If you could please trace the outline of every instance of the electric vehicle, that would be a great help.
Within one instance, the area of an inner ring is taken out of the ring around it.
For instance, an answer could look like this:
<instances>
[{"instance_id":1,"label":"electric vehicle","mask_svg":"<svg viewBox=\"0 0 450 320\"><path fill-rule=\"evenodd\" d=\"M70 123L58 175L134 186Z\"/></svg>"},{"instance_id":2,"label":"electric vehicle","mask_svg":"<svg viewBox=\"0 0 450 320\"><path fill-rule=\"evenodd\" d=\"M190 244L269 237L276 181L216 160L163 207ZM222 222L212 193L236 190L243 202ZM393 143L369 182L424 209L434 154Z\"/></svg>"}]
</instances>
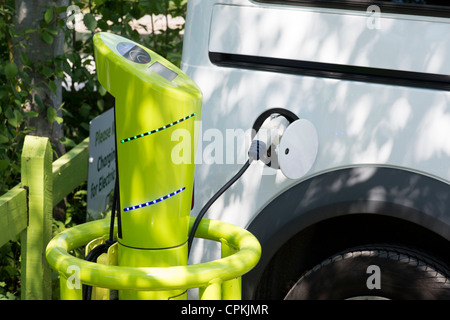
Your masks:
<instances>
[{"instance_id":1,"label":"electric vehicle","mask_svg":"<svg viewBox=\"0 0 450 320\"><path fill-rule=\"evenodd\" d=\"M194 206L191 214L195 216L208 200L243 165L251 136L248 132L260 115L274 108L283 114L293 114L312 123L317 131L318 151L312 167L300 179L288 179L279 168L257 161L208 209L206 217L226 221L248 229L262 244L261 262L243 279L243 297L247 299L341 299L375 297L394 299L438 299L450 297L450 6L448 1L407 1L319 0L189 0L181 68L198 84L203 93L202 123L196 161ZM217 248L206 240L194 240L190 263L216 259Z\"/></svg>"}]
</instances>

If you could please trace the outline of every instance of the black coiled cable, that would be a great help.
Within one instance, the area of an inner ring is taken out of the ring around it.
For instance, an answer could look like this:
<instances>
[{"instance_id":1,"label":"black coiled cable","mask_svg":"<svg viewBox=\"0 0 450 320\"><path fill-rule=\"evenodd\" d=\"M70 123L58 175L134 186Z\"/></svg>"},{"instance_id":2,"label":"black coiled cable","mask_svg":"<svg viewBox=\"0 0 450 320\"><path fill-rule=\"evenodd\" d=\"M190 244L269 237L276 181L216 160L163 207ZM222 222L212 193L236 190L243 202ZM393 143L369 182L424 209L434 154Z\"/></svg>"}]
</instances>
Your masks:
<instances>
[{"instance_id":1,"label":"black coiled cable","mask_svg":"<svg viewBox=\"0 0 450 320\"><path fill-rule=\"evenodd\" d=\"M92 249L85 258L85 261L96 262L99 256L104 253L107 253L109 247L113 245L116 241L114 238L114 223L117 205L118 199L118 180L116 176L115 190L114 188L112 207L111 213L110 230L110 234L108 240ZM92 290L92 286L86 285L82 285L82 294L83 300L91 300Z\"/></svg>"}]
</instances>

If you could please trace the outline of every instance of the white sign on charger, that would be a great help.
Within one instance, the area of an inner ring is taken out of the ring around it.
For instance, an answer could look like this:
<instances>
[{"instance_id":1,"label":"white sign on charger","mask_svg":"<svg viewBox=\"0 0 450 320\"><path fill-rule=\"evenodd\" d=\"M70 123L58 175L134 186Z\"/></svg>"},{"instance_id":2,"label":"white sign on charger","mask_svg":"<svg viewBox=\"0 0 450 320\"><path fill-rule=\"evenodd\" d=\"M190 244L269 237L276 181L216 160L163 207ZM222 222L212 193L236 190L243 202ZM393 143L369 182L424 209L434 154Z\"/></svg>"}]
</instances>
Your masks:
<instances>
[{"instance_id":1,"label":"white sign on charger","mask_svg":"<svg viewBox=\"0 0 450 320\"><path fill-rule=\"evenodd\" d=\"M114 116L114 108L112 108L92 120L90 123L89 158L88 178L87 199L87 208L88 218L98 219L101 215L101 213L106 211L111 201L115 184L116 172L115 139Z\"/></svg>"}]
</instances>

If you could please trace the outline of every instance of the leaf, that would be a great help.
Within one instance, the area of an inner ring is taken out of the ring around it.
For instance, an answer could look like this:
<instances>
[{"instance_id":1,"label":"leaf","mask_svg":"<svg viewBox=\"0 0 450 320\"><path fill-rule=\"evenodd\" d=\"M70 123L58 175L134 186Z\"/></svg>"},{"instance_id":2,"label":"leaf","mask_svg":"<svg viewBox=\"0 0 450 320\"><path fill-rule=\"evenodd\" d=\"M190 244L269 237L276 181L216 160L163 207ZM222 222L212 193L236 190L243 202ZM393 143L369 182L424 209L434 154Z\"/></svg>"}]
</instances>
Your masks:
<instances>
[{"instance_id":1,"label":"leaf","mask_svg":"<svg viewBox=\"0 0 450 320\"><path fill-rule=\"evenodd\" d=\"M103 96L107 93L105 92L107 92L105 88L101 85L99 85L98 90L98 91L102 97Z\"/></svg>"},{"instance_id":2,"label":"leaf","mask_svg":"<svg viewBox=\"0 0 450 320\"><path fill-rule=\"evenodd\" d=\"M60 7L56 7L56 13L59 14L63 13L67 11L67 6L62 6Z\"/></svg>"},{"instance_id":3,"label":"leaf","mask_svg":"<svg viewBox=\"0 0 450 320\"><path fill-rule=\"evenodd\" d=\"M2 135L0 135L0 143L5 143L9 142L9 140L6 136Z\"/></svg>"},{"instance_id":4,"label":"leaf","mask_svg":"<svg viewBox=\"0 0 450 320\"><path fill-rule=\"evenodd\" d=\"M85 23L86 28L92 32L94 32L97 26L97 22L95 18L91 13L88 13L84 15L83 19L84 25Z\"/></svg>"},{"instance_id":5,"label":"leaf","mask_svg":"<svg viewBox=\"0 0 450 320\"><path fill-rule=\"evenodd\" d=\"M104 108L104 101L103 99L99 99L98 101L97 99L97 106L100 111L103 112Z\"/></svg>"},{"instance_id":6,"label":"leaf","mask_svg":"<svg viewBox=\"0 0 450 320\"><path fill-rule=\"evenodd\" d=\"M13 110L10 106L6 106L6 109L4 109L5 113L5 115L7 119L14 118L14 115Z\"/></svg>"},{"instance_id":7,"label":"leaf","mask_svg":"<svg viewBox=\"0 0 450 320\"><path fill-rule=\"evenodd\" d=\"M64 111L64 108L63 108L65 104L65 102L60 103L62 104L57 108L57 111L62 110Z\"/></svg>"},{"instance_id":8,"label":"leaf","mask_svg":"<svg viewBox=\"0 0 450 320\"><path fill-rule=\"evenodd\" d=\"M8 118L8 122L11 126L15 128L18 127L19 124L17 119L14 117L10 117L12 118Z\"/></svg>"},{"instance_id":9,"label":"leaf","mask_svg":"<svg viewBox=\"0 0 450 320\"><path fill-rule=\"evenodd\" d=\"M14 115L17 122L19 124L23 121L23 117L20 111L16 109L14 111Z\"/></svg>"},{"instance_id":10,"label":"leaf","mask_svg":"<svg viewBox=\"0 0 450 320\"><path fill-rule=\"evenodd\" d=\"M53 108L49 107L51 108L47 108L47 118L49 122L49 123L53 124L51 123L58 122L56 123L60 124L64 121L63 120L62 118L57 116L57 111Z\"/></svg>"},{"instance_id":11,"label":"leaf","mask_svg":"<svg viewBox=\"0 0 450 320\"><path fill-rule=\"evenodd\" d=\"M57 87L56 83L53 81L49 81L48 84L49 89L53 92L52 93L56 95Z\"/></svg>"},{"instance_id":12,"label":"leaf","mask_svg":"<svg viewBox=\"0 0 450 320\"><path fill-rule=\"evenodd\" d=\"M88 131L90 130L90 127L88 123L84 122L83 122L79 124L81 125L80 126L84 129Z\"/></svg>"},{"instance_id":13,"label":"leaf","mask_svg":"<svg viewBox=\"0 0 450 320\"><path fill-rule=\"evenodd\" d=\"M64 20L62 19L58 19L57 22L57 26L61 29L63 29L66 24Z\"/></svg>"},{"instance_id":14,"label":"leaf","mask_svg":"<svg viewBox=\"0 0 450 320\"><path fill-rule=\"evenodd\" d=\"M6 292L6 298L9 300L16 300L17 298L15 295L10 292Z\"/></svg>"},{"instance_id":15,"label":"leaf","mask_svg":"<svg viewBox=\"0 0 450 320\"><path fill-rule=\"evenodd\" d=\"M10 84L10 88L13 94L16 99L21 100L22 98L21 96L14 85L11 82Z\"/></svg>"},{"instance_id":16,"label":"leaf","mask_svg":"<svg viewBox=\"0 0 450 320\"><path fill-rule=\"evenodd\" d=\"M0 161L0 171L4 171L8 168L9 164L8 160L3 159L1 160Z\"/></svg>"},{"instance_id":17,"label":"leaf","mask_svg":"<svg viewBox=\"0 0 450 320\"><path fill-rule=\"evenodd\" d=\"M59 67L55 67L55 70L54 71L57 77L59 78L63 78L64 76L64 71Z\"/></svg>"},{"instance_id":18,"label":"leaf","mask_svg":"<svg viewBox=\"0 0 450 320\"><path fill-rule=\"evenodd\" d=\"M5 67L5 73L7 77L7 78L12 79L15 77L18 72L18 70L17 65L13 62L9 62Z\"/></svg>"},{"instance_id":19,"label":"leaf","mask_svg":"<svg viewBox=\"0 0 450 320\"><path fill-rule=\"evenodd\" d=\"M76 146L76 144L73 140L66 137L64 137L60 139L60 142L66 146L67 148L71 148Z\"/></svg>"},{"instance_id":20,"label":"leaf","mask_svg":"<svg viewBox=\"0 0 450 320\"><path fill-rule=\"evenodd\" d=\"M35 94L34 97L35 102L36 102L41 109L41 110L45 108L43 103L39 95Z\"/></svg>"},{"instance_id":21,"label":"leaf","mask_svg":"<svg viewBox=\"0 0 450 320\"><path fill-rule=\"evenodd\" d=\"M57 116L57 112L54 108L50 107L48 108L47 109L47 117L50 123L52 123L56 121Z\"/></svg>"},{"instance_id":22,"label":"leaf","mask_svg":"<svg viewBox=\"0 0 450 320\"><path fill-rule=\"evenodd\" d=\"M58 29L51 27L50 27L46 29L48 33L49 33L55 36L58 35Z\"/></svg>"},{"instance_id":23,"label":"leaf","mask_svg":"<svg viewBox=\"0 0 450 320\"><path fill-rule=\"evenodd\" d=\"M53 36L47 32L45 31L44 31L40 33L41 40L48 44L52 44L53 42Z\"/></svg>"},{"instance_id":24,"label":"leaf","mask_svg":"<svg viewBox=\"0 0 450 320\"><path fill-rule=\"evenodd\" d=\"M53 70L49 67L47 66L43 66L41 73L46 77L48 78L49 77L53 75Z\"/></svg>"},{"instance_id":25,"label":"leaf","mask_svg":"<svg viewBox=\"0 0 450 320\"><path fill-rule=\"evenodd\" d=\"M22 50L20 53L22 61L24 65L29 65L30 63L30 61L26 55Z\"/></svg>"},{"instance_id":26,"label":"leaf","mask_svg":"<svg viewBox=\"0 0 450 320\"><path fill-rule=\"evenodd\" d=\"M53 14L54 16L53 8L49 8L45 11L44 18L45 21L48 25L53 19Z\"/></svg>"},{"instance_id":27,"label":"leaf","mask_svg":"<svg viewBox=\"0 0 450 320\"><path fill-rule=\"evenodd\" d=\"M54 108L50 107L48 108L47 109L47 118L50 123L56 122L55 121L56 116L57 118L57 112Z\"/></svg>"},{"instance_id":28,"label":"leaf","mask_svg":"<svg viewBox=\"0 0 450 320\"><path fill-rule=\"evenodd\" d=\"M86 118L88 117L91 109L91 106L85 103L83 103L81 107L80 106L79 111L80 115Z\"/></svg>"},{"instance_id":29,"label":"leaf","mask_svg":"<svg viewBox=\"0 0 450 320\"><path fill-rule=\"evenodd\" d=\"M28 118L34 118L39 116L39 113L38 113L34 111L29 111L24 114L24 116Z\"/></svg>"}]
</instances>

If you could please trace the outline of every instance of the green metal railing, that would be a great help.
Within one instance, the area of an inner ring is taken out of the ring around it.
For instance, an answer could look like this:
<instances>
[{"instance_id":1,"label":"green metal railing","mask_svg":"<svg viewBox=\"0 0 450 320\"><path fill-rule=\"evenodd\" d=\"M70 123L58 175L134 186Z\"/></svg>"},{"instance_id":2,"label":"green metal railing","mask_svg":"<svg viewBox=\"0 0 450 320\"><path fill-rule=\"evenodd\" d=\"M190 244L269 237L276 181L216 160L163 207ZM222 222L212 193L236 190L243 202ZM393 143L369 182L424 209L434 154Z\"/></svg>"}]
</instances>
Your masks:
<instances>
[{"instance_id":1,"label":"green metal railing","mask_svg":"<svg viewBox=\"0 0 450 320\"><path fill-rule=\"evenodd\" d=\"M141 290L166 290L170 288L199 288L199 299L240 299L240 276L254 267L260 258L261 248L256 238L245 230L223 222L205 219L200 225L195 236L221 242L222 259L196 265L162 268L128 268L95 264L70 256L67 252L77 247L83 246L95 238L105 236L109 231L109 218L80 225L59 234L52 241L52 209L66 196L87 179L88 167L88 151L89 139L86 139L62 157L52 163L52 149L47 138L27 136L24 143L21 168L21 183L0 197L0 246L20 236L21 242L21 299L51 299L51 269L45 254L48 245L47 257L52 265L61 275L61 298L78 299L81 291L77 288L71 289L66 285L74 266L79 268L81 283L112 288L131 288ZM127 275L126 280L116 280L112 282L105 280L106 276L119 272Z\"/></svg>"},{"instance_id":2,"label":"green metal railing","mask_svg":"<svg viewBox=\"0 0 450 320\"><path fill-rule=\"evenodd\" d=\"M81 284L85 284L97 287L121 290L140 290L149 291L199 288L199 298L208 300L215 299L241 299L240 277L254 267L258 262L261 252L259 243L254 236L244 229L227 223L214 220L203 219L196 233L197 237L220 242L221 244L222 259L204 263L184 266L146 268L128 267L102 264L85 261L72 256L68 252L86 244L92 240L102 236L107 238L110 225L109 219L103 219L74 227L63 232L52 239L47 248L47 259L52 267L61 274L61 299L82 299ZM190 219L192 227L194 219Z\"/></svg>"}]
</instances>

